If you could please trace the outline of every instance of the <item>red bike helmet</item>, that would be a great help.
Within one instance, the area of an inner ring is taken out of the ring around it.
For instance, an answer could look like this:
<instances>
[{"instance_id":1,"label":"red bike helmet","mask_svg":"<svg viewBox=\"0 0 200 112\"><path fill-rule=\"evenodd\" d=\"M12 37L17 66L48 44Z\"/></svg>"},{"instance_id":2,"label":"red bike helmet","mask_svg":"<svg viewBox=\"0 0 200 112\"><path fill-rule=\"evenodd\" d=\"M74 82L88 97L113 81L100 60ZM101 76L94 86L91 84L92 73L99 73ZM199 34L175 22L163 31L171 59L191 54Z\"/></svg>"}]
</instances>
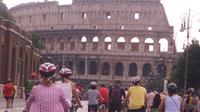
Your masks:
<instances>
[{"instance_id":1,"label":"red bike helmet","mask_svg":"<svg viewBox=\"0 0 200 112\"><path fill-rule=\"evenodd\" d=\"M132 79L132 83L134 84L138 84L141 80L141 77L137 76L134 76Z\"/></svg>"},{"instance_id":2,"label":"red bike helmet","mask_svg":"<svg viewBox=\"0 0 200 112\"><path fill-rule=\"evenodd\" d=\"M54 64L47 62L48 63L41 64L39 68L39 70L40 74L44 77L49 77L53 76L56 71L56 66Z\"/></svg>"},{"instance_id":3,"label":"red bike helmet","mask_svg":"<svg viewBox=\"0 0 200 112\"><path fill-rule=\"evenodd\" d=\"M72 75L72 70L68 68L62 68L59 73L62 77L70 77L68 76Z\"/></svg>"}]
</instances>

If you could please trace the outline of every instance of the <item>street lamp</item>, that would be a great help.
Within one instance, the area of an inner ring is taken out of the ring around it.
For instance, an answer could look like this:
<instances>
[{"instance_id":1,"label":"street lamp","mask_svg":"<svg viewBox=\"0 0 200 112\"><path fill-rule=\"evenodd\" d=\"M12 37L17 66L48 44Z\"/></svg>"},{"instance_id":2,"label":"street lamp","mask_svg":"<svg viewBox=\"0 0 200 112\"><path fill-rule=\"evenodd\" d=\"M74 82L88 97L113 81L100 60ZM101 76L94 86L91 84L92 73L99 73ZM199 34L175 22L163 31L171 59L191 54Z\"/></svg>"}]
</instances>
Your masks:
<instances>
[{"instance_id":1,"label":"street lamp","mask_svg":"<svg viewBox=\"0 0 200 112\"><path fill-rule=\"evenodd\" d=\"M189 43L190 31L190 10L189 8L189 12L187 16L187 24L186 26L186 21L185 17L184 20L182 24L181 23L181 28L180 32L184 32L186 29L187 33L187 37L186 50L186 58L185 56L186 59L185 66L184 81L184 93L186 93L187 86L187 82L188 68L188 50L189 52L188 47Z\"/></svg>"},{"instance_id":2,"label":"street lamp","mask_svg":"<svg viewBox=\"0 0 200 112\"><path fill-rule=\"evenodd\" d=\"M194 16L199 15L200 15L200 13L197 13L193 15L192 16L190 20L191 13L190 15L191 12L189 8L189 12L186 18L185 16L182 22L183 22L181 25L181 27L180 32L184 32L186 29L187 33L187 37L186 50L186 58L185 56L186 59L185 66L184 81L184 93L186 93L187 85L188 71L188 56L189 48L188 50L189 44L189 39L191 35L190 29L191 31L192 27L192 21L194 17Z\"/></svg>"}]
</instances>

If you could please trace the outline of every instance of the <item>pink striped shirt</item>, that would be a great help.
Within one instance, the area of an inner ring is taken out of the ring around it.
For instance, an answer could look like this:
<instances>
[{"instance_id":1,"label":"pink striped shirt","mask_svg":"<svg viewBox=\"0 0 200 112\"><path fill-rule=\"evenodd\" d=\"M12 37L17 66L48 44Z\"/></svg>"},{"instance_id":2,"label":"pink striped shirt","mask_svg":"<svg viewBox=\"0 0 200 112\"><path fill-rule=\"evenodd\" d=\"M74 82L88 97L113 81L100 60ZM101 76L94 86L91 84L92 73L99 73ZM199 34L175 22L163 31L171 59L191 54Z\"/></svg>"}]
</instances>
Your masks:
<instances>
[{"instance_id":1,"label":"pink striped shirt","mask_svg":"<svg viewBox=\"0 0 200 112\"><path fill-rule=\"evenodd\" d=\"M53 84L50 86L45 86L41 84L38 85L34 87L33 88L31 94L26 103L26 107L28 112L68 112L69 106L69 101L67 101L64 97L64 93L62 89Z\"/></svg>"}]
</instances>

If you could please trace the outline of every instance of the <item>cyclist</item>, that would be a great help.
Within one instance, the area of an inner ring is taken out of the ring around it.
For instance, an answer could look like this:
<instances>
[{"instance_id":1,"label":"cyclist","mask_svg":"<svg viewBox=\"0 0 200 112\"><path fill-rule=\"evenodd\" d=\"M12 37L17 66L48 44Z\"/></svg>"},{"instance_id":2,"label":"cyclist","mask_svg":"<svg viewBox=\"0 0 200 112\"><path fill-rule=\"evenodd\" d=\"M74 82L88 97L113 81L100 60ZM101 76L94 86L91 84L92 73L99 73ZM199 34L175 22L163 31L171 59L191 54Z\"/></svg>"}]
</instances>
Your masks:
<instances>
[{"instance_id":1,"label":"cyclist","mask_svg":"<svg viewBox=\"0 0 200 112\"><path fill-rule=\"evenodd\" d=\"M182 99L177 93L177 85L174 83L170 83L170 85L169 83L167 87L168 93L168 95L162 99L162 100L158 108L158 112L184 112L183 103Z\"/></svg>"},{"instance_id":2,"label":"cyclist","mask_svg":"<svg viewBox=\"0 0 200 112\"><path fill-rule=\"evenodd\" d=\"M32 72L30 76L30 80L29 78L25 85L25 100L27 100L30 95L32 89L35 85L39 84L39 81L37 79L37 73L33 72Z\"/></svg>"},{"instance_id":3,"label":"cyclist","mask_svg":"<svg viewBox=\"0 0 200 112\"><path fill-rule=\"evenodd\" d=\"M98 90L97 89L97 83L93 81L91 82L90 83L90 87L87 92L88 102L88 112L92 112L90 111L95 112L97 112L98 108L98 99L102 100L103 99L100 94Z\"/></svg>"},{"instance_id":4,"label":"cyclist","mask_svg":"<svg viewBox=\"0 0 200 112\"><path fill-rule=\"evenodd\" d=\"M60 87L61 87L64 92L65 98L69 100L69 101L73 101L71 106L72 108L69 110L73 110L71 109L73 108L74 104L78 104L78 107L82 107L78 93L76 89L75 83L69 79L72 74L73 74L71 70L72 69L66 68L62 68L59 73L61 77L61 81L56 82L56 84ZM72 98L74 97L75 99L75 103L74 100Z\"/></svg>"},{"instance_id":5,"label":"cyclist","mask_svg":"<svg viewBox=\"0 0 200 112\"><path fill-rule=\"evenodd\" d=\"M136 76L132 78L133 87L132 85L128 90L127 96L126 98L126 102L128 102L128 112L145 112L145 109L147 101L147 92L145 88L141 86L140 85L141 78L138 76Z\"/></svg>"},{"instance_id":6,"label":"cyclist","mask_svg":"<svg viewBox=\"0 0 200 112\"><path fill-rule=\"evenodd\" d=\"M56 68L54 64L50 63L43 63L45 64L41 64L39 68L39 71L41 75L42 79L40 84L36 86L34 86L32 90L29 98L27 99L26 104L26 108L28 112L68 112L70 101L69 101L65 99L63 90L54 84L52 82L51 78L54 74L56 72Z\"/></svg>"}]
</instances>

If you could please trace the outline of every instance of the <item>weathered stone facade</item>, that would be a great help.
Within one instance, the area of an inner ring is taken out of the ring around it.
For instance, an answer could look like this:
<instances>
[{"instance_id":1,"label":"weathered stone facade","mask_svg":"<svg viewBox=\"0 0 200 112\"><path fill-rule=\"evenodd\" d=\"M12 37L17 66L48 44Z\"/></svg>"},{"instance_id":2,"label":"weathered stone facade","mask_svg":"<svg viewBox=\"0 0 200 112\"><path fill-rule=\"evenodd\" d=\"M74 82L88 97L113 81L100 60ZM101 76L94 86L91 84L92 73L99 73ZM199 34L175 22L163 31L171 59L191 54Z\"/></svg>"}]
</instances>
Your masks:
<instances>
[{"instance_id":1,"label":"weathered stone facade","mask_svg":"<svg viewBox=\"0 0 200 112\"><path fill-rule=\"evenodd\" d=\"M160 2L160 0L74 0L73 4L60 6L57 2L47 2L23 4L10 9L10 11L13 15L18 25L27 30L39 33L45 46L42 52L46 60L52 61L61 68L63 65L73 69L74 72L73 79L96 80L108 82L115 80L128 81L136 74L146 78L152 75L162 75L163 77L168 79L176 61L176 50L175 43L173 39L173 27L169 25L163 6Z\"/></svg>"},{"instance_id":2,"label":"weathered stone facade","mask_svg":"<svg viewBox=\"0 0 200 112\"><path fill-rule=\"evenodd\" d=\"M37 69L40 63L41 59L40 52L32 46L31 38L31 34L24 31L19 28L16 24L12 22L7 20L0 17L0 85L9 79L11 79L14 84L19 87L20 86L24 86L24 83L28 77L29 77L31 72L35 72L39 71Z\"/></svg>"}]
</instances>

